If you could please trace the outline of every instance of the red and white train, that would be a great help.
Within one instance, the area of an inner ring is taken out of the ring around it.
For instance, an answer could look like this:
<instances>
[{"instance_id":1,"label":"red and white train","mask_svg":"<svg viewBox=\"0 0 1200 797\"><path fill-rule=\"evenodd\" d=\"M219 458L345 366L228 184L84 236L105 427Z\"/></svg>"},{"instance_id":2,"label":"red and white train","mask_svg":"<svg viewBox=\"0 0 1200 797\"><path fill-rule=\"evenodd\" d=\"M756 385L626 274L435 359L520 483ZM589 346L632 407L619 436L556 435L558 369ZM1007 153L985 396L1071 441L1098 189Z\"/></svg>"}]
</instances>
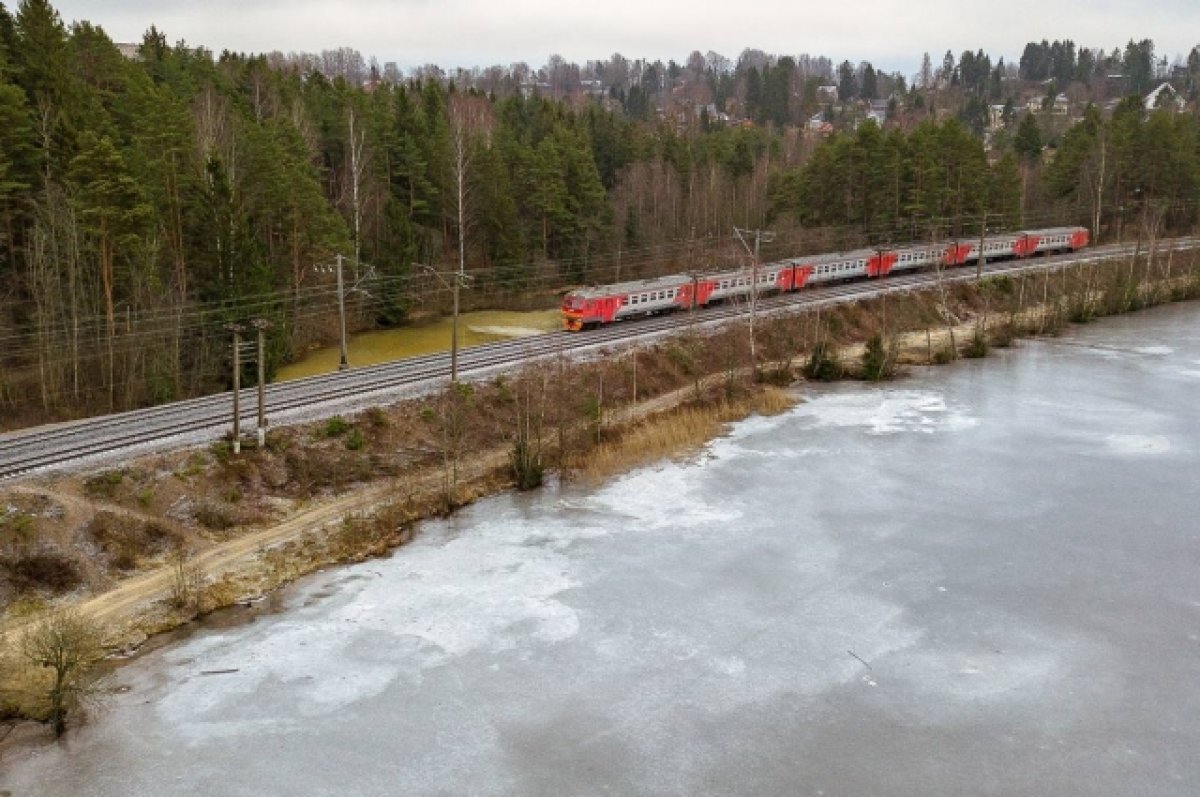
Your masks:
<instances>
[{"instance_id":1,"label":"red and white train","mask_svg":"<svg viewBox=\"0 0 1200 797\"><path fill-rule=\"evenodd\" d=\"M750 270L744 268L696 276L674 275L645 280L581 289L567 294L562 301L563 328L576 331L620 320L707 305L752 294L754 277ZM858 278L878 278L893 273L940 265L947 267L961 266L979 259L980 239L910 245L888 249L864 249L841 253L810 256L764 264L757 269L758 294L794 291L806 286ZM1061 227L989 236L982 241L986 261L992 261L1074 251L1089 245L1089 232L1083 227Z\"/></svg>"}]
</instances>

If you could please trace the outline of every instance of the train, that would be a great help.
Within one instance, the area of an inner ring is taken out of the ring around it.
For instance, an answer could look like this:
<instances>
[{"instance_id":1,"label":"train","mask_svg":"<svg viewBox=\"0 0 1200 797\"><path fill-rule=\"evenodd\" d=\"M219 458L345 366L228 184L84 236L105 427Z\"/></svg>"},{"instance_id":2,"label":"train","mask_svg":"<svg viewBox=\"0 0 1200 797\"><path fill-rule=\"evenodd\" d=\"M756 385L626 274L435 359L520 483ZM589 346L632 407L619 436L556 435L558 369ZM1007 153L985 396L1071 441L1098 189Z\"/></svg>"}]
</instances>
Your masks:
<instances>
[{"instance_id":1,"label":"train","mask_svg":"<svg viewBox=\"0 0 1200 797\"><path fill-rule=\"evenodd\" d=\"M978 260L981 246L987 262L1077 251L1089 245L1089 231L1082 227L1057 227L991 235L981 239L920 243L885 249L864 249L794 258L764 264L755 269L741 268L698 275L680 274L573 290L564 296L561 308L564 329L580 331L628 319L697 308L752 295L757 280L757 295L796 291L808 286L857 279L881 278L897 272L912 271L933 266L959 267Z\"/></svg>"}]
</instances>

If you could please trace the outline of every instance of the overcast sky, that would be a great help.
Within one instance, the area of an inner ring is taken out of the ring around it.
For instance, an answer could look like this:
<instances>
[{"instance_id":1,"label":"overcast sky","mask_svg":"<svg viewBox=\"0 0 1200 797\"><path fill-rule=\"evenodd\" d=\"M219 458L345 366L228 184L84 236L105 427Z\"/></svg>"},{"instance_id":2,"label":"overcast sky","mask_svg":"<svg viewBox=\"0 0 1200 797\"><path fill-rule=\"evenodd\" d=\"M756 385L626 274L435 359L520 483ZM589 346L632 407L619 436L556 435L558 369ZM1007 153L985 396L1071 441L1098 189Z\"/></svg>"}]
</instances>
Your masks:
<instances>
[{"instance_id":1,"label":"overcast sky","mask_svg":"<svg viewBox=\"0 0 1200 797\"><path fill-rule=\"evenodd\" d=\"M628 57L684 61L692 50L714 50L733 59L748 46L776 54L826 55L836 60L871 60L877 67L913 74L926 50L938 61L945 50L983 49L993 56L1018 57L1027 40L1072 38L1077 44L1108 49L1134 38L1152 38L1163 55L1185 54L1200 42L1200 3L1195 0L767 0L724 2L665 0L276 0L60 0L56 4L65 21L87 20L102 26L115 41L140 41L143 31L154 23L174 42L180 39L218 51L318 51L346 45L407 69L431 62L447 68L524 62L540 67L553 52L578 63L620 53Z\"/></svg>"}]
</instances>

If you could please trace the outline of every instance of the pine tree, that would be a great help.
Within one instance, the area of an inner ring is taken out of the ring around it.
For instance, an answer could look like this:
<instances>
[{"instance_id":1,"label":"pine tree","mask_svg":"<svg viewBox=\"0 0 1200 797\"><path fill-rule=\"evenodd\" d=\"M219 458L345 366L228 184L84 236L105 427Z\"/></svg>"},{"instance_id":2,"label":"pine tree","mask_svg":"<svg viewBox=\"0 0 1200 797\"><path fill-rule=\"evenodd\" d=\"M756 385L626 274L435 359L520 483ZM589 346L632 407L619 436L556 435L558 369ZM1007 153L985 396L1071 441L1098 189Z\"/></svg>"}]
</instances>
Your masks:
<instances>
[{"instance_id":1,"label":"pine tree","mask_svg":"<svg viewBox=\"0 0 1200 797\"><path fill-rule=\"evenodd\" d=\"M101 137L87 130L79 138L79 153L72 162L69 177L74 189L75 203L86 230L96 247L96 258L103 294L107 339L107 378L110 407L115 405L116 376L114 347L116 330L115 311L119 275L116 269L117 260L127 261L149 213L138 186L130 175L124 158L107 136Z\"/></svg>"},{"instance_id":2,"label":"pine tree","mask_svg":"<svg viewBox=\"0 0 1200 797\"><path fill-rule=\"evenodd\" d=\"M1014 141L1014 149L1023 162L1030 164L1035 164L1040 162L1042 154L1042 140L1040 127L1036 118L1031 112L1026 112L1020 121Z\"/></svg>"}]
</instances>

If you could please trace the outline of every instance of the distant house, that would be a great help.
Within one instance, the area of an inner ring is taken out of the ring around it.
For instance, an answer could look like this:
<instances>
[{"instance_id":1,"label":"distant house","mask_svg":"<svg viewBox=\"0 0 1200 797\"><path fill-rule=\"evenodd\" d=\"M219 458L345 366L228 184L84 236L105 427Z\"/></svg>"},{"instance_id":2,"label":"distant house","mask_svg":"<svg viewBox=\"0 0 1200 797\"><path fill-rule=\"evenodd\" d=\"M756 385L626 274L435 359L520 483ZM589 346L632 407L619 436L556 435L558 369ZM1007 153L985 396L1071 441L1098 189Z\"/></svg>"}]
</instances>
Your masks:
<instances>
[{"instance_id":1,"label":"distant house","mask_svg":"<svg viewBox=\"0 0 1200 797\"><path fill-rule=\"evenodd\" d=\"M839 93L837 85L819 85L817 88L817 99L821 102L831 103L839 101Z\"/></svg>"},{"instance_id":2,"label":"distant house","mask_svg":"<svg viewBox=\"0 0 1200 797\"><path fill-rule=\"evenodd\" d=\"M1148 111L1161 107L1173 107L1177 110L1183 110L1186 105L1186 101L1170 83L1164 82L1151 92L1144 99L1144 106Z\"/></svg>"},{"instance_id":3,"label":"distant house","mask_svg":"<svg viewBox=\"0 0 1200 797\"><path fill-rule=\"evenodd\" d=\"M141 61L140 44L134 43L116 43L115 46L121 55L130 60Z\"/></svg>"},{"instance_id":4,"label":"distant house","mask_svg":"<svg viewBox=\"0 0 1200 797\"><path fill-rule=\"evenodd\" d=\"M534 81L530 80L521 84L520 89L521 95L527 98L537 95L545 97L551 96L552 92L552 88L549 82L541 81Z\"/></svg>"},{"instance_id":5,"label":"distant house","mask_svg":"<svg viewBox=\"0 0 1200 797\"><path fill-rule=\"evenodd\" d=\"M1046 95L1036 95L1028 98L1025 107L1028 112L1035 113L1047 112L1058 115L1068 115L1071 107L1070 99L1064 94L1059 94L1053 97Z\"/></svg>"},{"instance_id":6,"label":"distant house","mask_svg":"<svg viewBox=\"0 0 1200 797\"><path fill-rule=\"evenodd\" d=\"M1004 116L1006 105L1002 104L994 104L989 106L988 112L989 116L989 129L993 130L997 130L1003 127L1005 123Z\"/></svg>"},{"instance_id":7,"label":"distant house","mask_svg":"<svg viewBox=\"0 0 1200 797\"><path fill-rule=\"evenodd\" d=\"M715 123L728 124L731 120L729 114L718 110L717 106L713 103L709 103L706 107L698 105L694 107L694 112L697 118L701 117L703 112L707 111L708 118L710 123Z\"/></svg>"},{"instance_id":8,"label":"distant house","mask_svg":"<svg viewBox=\"0 0 1200 797\"><path fill-rule=\"evenodd\" d=\"M819 113L812 116L807 122L806 127L810 132L820 135L831 135L834 129L832 124L826 120L823 113Z\"/></svg>"},{"instance_id":9,"label":"distant house","mask_svg":"<svg viewBox=\"0 0 1200 797\"><path fill-rule=\"evenodd\" d=\"M601 80L595 79L584 79L580 81L582 92L588 96L599 97L606 95L606 91Z\"/></svg>"}]
</instances>

